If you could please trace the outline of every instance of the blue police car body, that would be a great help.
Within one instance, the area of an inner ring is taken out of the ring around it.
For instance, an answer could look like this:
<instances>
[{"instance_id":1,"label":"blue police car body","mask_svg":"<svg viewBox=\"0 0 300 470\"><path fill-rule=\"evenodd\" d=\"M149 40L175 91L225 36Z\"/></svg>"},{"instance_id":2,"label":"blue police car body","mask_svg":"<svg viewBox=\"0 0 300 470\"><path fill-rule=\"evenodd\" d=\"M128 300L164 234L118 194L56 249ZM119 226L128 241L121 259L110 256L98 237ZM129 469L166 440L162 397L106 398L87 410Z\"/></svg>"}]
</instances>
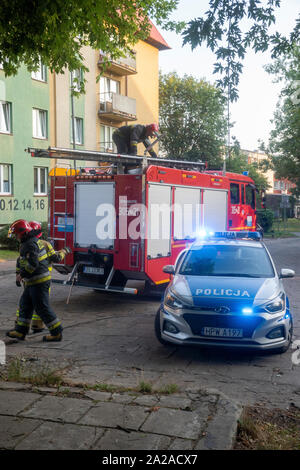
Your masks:
<instances>
[{"instance_id":1,"label":"blue police car body","mask_svg":"<svg viewBox=\"0 0 300 470\"><path fill-rule=\"evenodd\" d=\"M232 231L220 234L213 234L196 242L180 256L175 266L165 266L164 271L173 274L173 278L167 288L161 305L155 320L155 330L158 340L163 343L203 345L269 350L284 352L288 349L292 339L293 321L289 306L289 301L284 289L282 278L293 277L294 271L284 268L278 275L271 257L259 234L255 237L253 233L244 232L234 236Z\"/></svg>"}]
</instances>

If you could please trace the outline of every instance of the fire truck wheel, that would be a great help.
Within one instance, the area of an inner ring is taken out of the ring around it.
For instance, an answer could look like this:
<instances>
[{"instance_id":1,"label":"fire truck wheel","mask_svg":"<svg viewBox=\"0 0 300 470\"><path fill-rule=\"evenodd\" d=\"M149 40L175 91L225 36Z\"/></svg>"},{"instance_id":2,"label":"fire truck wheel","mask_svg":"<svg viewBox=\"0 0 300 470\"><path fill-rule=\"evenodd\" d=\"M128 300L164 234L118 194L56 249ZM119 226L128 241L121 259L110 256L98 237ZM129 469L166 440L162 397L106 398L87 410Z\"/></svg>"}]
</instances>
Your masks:
<instances>
[{"instance_id":1,"label":"fire truck wheel","mask_svg":"<svg viewBox=\"0 0 300 470\"><path fill-rule=\"evenodd\" d=\"M169 346L172 344L164 340L161 336L160 319L160 310L158 310L155 317L155 323L154 325L155 329L155 333L156 337L160 343L164 345L164 346L169 345Z\"/></svg>"}]
</instances>

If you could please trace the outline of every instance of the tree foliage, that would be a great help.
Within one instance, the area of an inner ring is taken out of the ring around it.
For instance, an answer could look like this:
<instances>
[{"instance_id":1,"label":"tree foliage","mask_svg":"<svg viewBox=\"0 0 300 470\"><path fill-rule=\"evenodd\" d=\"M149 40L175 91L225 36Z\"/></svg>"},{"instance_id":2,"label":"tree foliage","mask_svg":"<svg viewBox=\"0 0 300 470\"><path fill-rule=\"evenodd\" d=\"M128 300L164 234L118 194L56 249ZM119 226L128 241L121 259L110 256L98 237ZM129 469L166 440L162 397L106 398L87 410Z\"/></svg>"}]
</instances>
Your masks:
<instances>
[{"instance_id":1,"label":"tree foliage","mask_svg":"<svg viewBox=\"0 0 300 470\"><path fill-rule=\"evenodd\" d=\"M300 196L300 47L295 47L291 53L287 55L284 59L278 60L272 65L267 67L268 72L274 74L276 82L280 81L284 84L281 93L280 100L277 105L273 120L273 130L271 131L269 143L267 150L268 154L272 156L273 167L275 170L277 178L286 178L297 185L295 193Z\"/></svg>"},{"instance_id":2,"label":"tree foliage","mask_svg":"<svg viewBox=\"0 0 300 470\"><path fill-rule=\"evenodd\" d=\"M160 74L160 93L159 97L160 107L160 128L162 135L161 145L169 158L182 159L193 161L198 160L207 161L210 167L217 168L221 167L226 130L225 106L226 102L220 90L203 80L198 80L191 76L185 75L182 79L174 72L164 75Z\"/></svg>"},{"instance_id":3,"label":"tree foliage","mask_svg":"<svg viewBox=\"0 0 300 470\"><path fill-rule=\"evenodd\" d=\"M230 157L226 161L226 170L236 173L241 174L247 170L249 177L253 179L258 190L260 194L268 189L270 186L267 179L264 175L262 170L258 164L253 163L249 164L247 155L241 150L239 142L235 141L233 145L230 150Z\"/></svg>"},{"instance_id":4,"label":"tree foliage","mask_svg":"<svg viewBox=\"0 0 300 470\"><path fill-rule=\"evenodd\" d=\"M113 59L129 52L132 46L141 39L147 38L150 28L149 17L154 19L157 23L172 27L167 17L179 0L113 0L0 0L0 60L3 64L3 68L6 75L15 75L23 62L30 71L37 70L40 60L52 70L59 74L67 66L71 71L82 67L84 70L81 48L86 45L109 54Z\"/></svg>"},{"instance_id":5,"label":"tree foliage","mask_svg":"<svg viewBox=\"0 0 300 470\"><path fill-rule=\"evenodd\" d=\"M270 33L270 27L276 22L275 11L281 6L281 0L267 0L263 3L259 0L210 0L209 9L204 16L191 20L183 32L184 44L190 44L193 49L205 43L216 54L217 60L214 71L221 74L218 85L229 91L230 99L235 101L238 97L237 87L243 66L242 62L248 48L252 48L255 52L263 52L270 48L272 57L278 57L291 51L293 45L299 41L300 31L300 16L296 21L295 27L288 38L283 36L277 32ZM243 30L243 20L247 20L248 27L246 31Z\"/></svg>"}]
</instances>

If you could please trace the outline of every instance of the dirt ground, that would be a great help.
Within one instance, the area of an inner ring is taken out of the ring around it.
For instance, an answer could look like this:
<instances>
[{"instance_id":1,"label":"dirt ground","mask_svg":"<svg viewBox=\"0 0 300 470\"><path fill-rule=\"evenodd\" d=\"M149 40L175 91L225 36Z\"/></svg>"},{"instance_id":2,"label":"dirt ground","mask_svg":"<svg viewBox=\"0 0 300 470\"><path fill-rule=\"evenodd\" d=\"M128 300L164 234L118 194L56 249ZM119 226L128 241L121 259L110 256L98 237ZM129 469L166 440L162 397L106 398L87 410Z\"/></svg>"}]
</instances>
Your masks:
<instances>
[{"instance_id":1,"label":"dirt ground","mask_svg":"<svg viewBox=\"0 0 300 470\"><path fill-rule=\"evenodd\" d=\"M287 410L277 409L270 409L260 406L253 406L245 407L238 428L235 450L300 450L300 409L294 405L292 403Z\"/></svg>"}]
</instances>

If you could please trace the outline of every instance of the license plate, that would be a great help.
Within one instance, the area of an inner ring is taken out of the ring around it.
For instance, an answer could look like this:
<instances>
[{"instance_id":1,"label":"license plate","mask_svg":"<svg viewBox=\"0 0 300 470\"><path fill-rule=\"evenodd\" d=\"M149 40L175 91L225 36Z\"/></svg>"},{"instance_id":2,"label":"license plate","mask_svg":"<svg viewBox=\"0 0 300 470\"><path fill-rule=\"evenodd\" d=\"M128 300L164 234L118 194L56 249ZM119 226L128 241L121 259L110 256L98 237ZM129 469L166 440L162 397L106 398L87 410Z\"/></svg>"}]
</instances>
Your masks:
<instances>
[{"instance_id":1,"label":"license plate","mask_svg":"<svg viewBox=\"0 0 300 470\"><path fill-rule=\"evenodd\" d=\"M202 335L207 336L221 337L236 338L242 338L243 336L243 330L241 329L226 328L216 327L206 327L202 328Z\"/></svg>"},{"instance_id":2,"label":"license plate","mask_svg":"<svg viewBox=\"0 0 300 470\"><path fill-rule=\"evenodd\" d=\"M83 272L88 274L103 275L104 273L104 268L100 267L93 267L85 266L83 270Z\"/></svg>"}]
</instances>

